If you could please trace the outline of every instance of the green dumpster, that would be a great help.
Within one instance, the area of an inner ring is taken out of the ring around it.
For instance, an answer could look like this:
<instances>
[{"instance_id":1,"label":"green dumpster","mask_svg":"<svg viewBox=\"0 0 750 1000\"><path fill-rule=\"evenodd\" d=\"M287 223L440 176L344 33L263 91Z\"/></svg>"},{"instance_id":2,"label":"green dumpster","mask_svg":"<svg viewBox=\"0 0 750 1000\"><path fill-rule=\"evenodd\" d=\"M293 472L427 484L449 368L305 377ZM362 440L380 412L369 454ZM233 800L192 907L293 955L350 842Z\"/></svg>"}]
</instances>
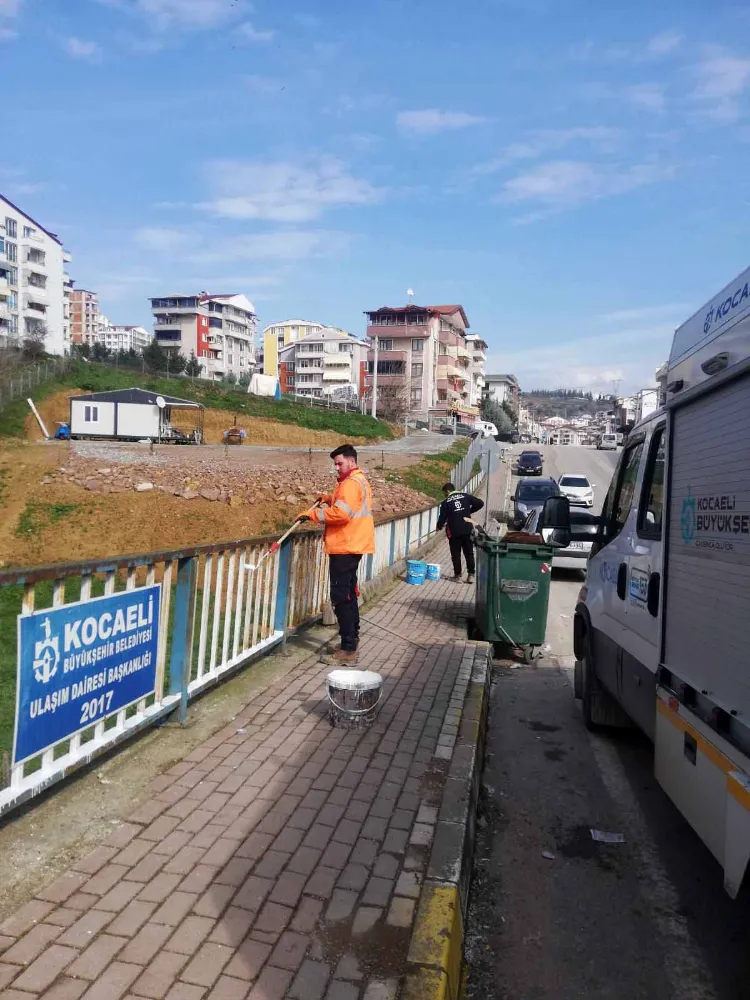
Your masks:
<instances>
[{"instance_id":1,"label":"green dumpster","mask_svg":"<svg viewBox=\"0 0 750 1000\"><path fill-rule=\"evenodd\" d=\"M477 553L477 567L474 626L478 635L486 641L507 644L522 650L526 662L530 662L536 648L542 645L545 639L553 549L547 545L509 542L480 535L475 542Z\"/></svg>"}]
</instances>

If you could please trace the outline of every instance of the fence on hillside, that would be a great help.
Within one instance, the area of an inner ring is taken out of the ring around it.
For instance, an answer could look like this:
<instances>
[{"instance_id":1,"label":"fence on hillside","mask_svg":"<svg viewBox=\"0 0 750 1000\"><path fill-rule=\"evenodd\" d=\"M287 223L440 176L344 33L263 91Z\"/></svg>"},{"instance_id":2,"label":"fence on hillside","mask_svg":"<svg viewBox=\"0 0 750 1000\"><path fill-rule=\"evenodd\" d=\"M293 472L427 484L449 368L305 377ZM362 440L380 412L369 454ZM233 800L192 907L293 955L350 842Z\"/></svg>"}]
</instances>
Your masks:
<instances>
[{"instance_id":1,"label":"fence on hillside","mask_svg":"<svg viewBox=\"0 0 750 1000\"><path fill-rule=\"evenodd\" d=\"M327 564L321 531L294 534L278 549L270 536L170 551L0 572L0 605L18 613L18 640L11 627L0 633L0 671L21 664L16 676L16 736L12 758L6 761L6 787L0 789L0 817L100 755L177 710L183 720L190 701L213 684L285 640L287 634L320 616L327 598ZM390 518L376 526L376 552L362 559L360 581L371 582L422 545L436 531L438 507ZM477 441L454 470L452 479L470 491L477 489L484 472L469 477L482 445Z\"/></svg>"},{"instance_id":2,"label":"fence on hillside","mask_svg":"<svg viewBox=\"0 0 750 1000\"><path fill-rule=\"evenodd\" d=\"M41 383L50 379L61 375L75 365L75 360L68 357L52 357L35 363L20 365L0 374L0 408L18 398L29 396L35 387Z\"/></svg>"}]
</instances>

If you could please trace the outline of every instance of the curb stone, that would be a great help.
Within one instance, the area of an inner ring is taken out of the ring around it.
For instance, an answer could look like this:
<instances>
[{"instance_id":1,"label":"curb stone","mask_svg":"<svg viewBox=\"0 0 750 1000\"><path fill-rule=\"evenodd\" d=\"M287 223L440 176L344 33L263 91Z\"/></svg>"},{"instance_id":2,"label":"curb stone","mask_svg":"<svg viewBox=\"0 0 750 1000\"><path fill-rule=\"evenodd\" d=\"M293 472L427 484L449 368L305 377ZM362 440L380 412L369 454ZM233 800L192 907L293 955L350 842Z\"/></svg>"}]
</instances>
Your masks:
<instances>
[{"instance_id":1,"label":"curb stone","mask_svg":"<svg viewBox=\"0 0 750 1000\"><path fill-rule=\"evenodd\" d=\"M476 818L487 728L491 647L488 643L476 643L470 676L444 790L426 876L421 892L407 959L408 967L400 1000L458 1000L462 996L464 931L468 908L472 864L476 835Z\"/></svg>"}]
</instances>

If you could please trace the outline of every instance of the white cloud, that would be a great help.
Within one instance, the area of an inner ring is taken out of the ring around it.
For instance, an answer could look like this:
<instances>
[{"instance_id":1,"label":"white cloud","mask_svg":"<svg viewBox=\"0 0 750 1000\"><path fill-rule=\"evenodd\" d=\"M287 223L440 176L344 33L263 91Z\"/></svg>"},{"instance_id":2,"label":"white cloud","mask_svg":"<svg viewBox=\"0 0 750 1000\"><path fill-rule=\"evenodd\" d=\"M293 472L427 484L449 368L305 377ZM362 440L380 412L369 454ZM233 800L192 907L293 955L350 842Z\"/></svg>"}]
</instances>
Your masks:
<instances>
[{"instance_id":1,"label":"white cloud","mask_svg":"<svg viewBox=\"0 0 750 1000\"><path fill-rule=\"evenodd\" d=\"M561 150L566 146L578 142L589 144L603 152L611 152L618 148L624 135L620 129L603 126L584 126L554 130L539 130L529 133L522 141L511 144L506 148L501 156L491 161L477 165L472 172L476 174L488 174L497 172L512 163L525 159L535 159L549 152Z\"/></svg>"},{"instance_id":2,"label":"white cloud","mask_svg":"<svg viewBox=\"0 0 750 1000\"><path fill-rule=\"evenodd\" d=\"M17 16L20 12L23 0L0 0L0 17L5 17L9 18Z\"/></svg>"},{"instance_id":3,"label":"white cloud","mask_svg":"<svg viewBox=\"0 0 750 1000\"><path fill-rule=\"evenodd\" d=\"M199 207L222 217L247 220L258 219L295 223L315 219L328 209L347 206L372 204L384 195L367 181L352 176L341 161L332 157L321 157L307 165L289 161L270 162L229 160L212 161L206 168L213 198Z\"/></svg>"},{"instance_id":4,"label":"white cloud","mask_svg":"<svg viewBox=\"0 0 750 1000\"><path fill-rule=\"evenodd\" d=\"M4 27L0 27L0 41L8 41L16 39L18 36L18 32L13 29L8 28Z\"/></svg>"},{"instance_id":5,"label":"white cloud","mask_svg":"<svg viewBox=\"0 0 750 1000\"><path fill-rule=\"evenodd\" d=\"M637 108L656 113L662 113L666 108L666 99L664 86L656 83L642 83L626 87L623 92L626 101Z\"/></svg>"},{"instance_id":6,"label":"white cloud","mask_svg":"<svg viewBox=\"0 0 750 1000\"><path fill-rule=\"evenodd\" d=\"M261 43L270 42L275 36L275 31L256 29L251 22L247 21L235 28L233 34L238 40L253 43Z\"/></svg>"},{"instance_id":7,"label":"white cloud","mask_svg":"<svg viewBox=\"0 0 750 1000\"><path fill-rule=\"evenodd\" d=\"M683 35L675 31L666 31L651 38L647 44L646 51L650 56L661 56L670 54L675 51L681 46L683 39Z\"/></svg>"},{"instance_id":8,"label":"white cloud","mask_svg":"<svg viewBox=\"0 0 750 1000\"><path fill-rule=\"evenodd\" d=\"M687 314L691 307L684 303L667 303L661 305L622 309L601 315L597 318L601 323L611 324L634 323L651 323L659 321L668 321L677 325Z\"/></svg>"},{"instance_id":9,"label":"white cloud","mask_svg":"<svg viewBox=\"0 0 750 1000\"><path fill-rule=\"evenodd\" d=\"M158 253L172 254L185 248L191 241L190 234L182 230L163 227L141 227L134 234L134 241L142 248Z\"/></svg>"},{"instance_id":10,"label":"white cloud","mask_svg":"<svg viewBox=\"0 0 750 1000\"><path fill-rule=\"evenodd\" d=\"M716 120L729 122L737 120L741 116L740 99L750 83L750 58L735 57L718 49L709 49L694 70L699 81L692 93L692 99L703 108L705 113Z\"/></svg>"},{"instance_id":11,"label":"white cloud","mask_svg":"<svg viewBox=\"0 0 750 1000\"><path fill-rule=\"evenodd\" d=\"M543 388L576 387L598 392L611 392L613 379L623 380L619 391L629 393L654 384L654 372L669 354L674 326L668 322L634 324L624 325L620 330L602 335L579 337L574 335L567 339L563 333L555 344L546 344L536 351L520 350L487 358L488 370L512 371L519 379L522 389Z\"/></svg>"},{"instance_id":12,"label":"white cloud","mask_svg":"<svg viewBox=\"0 0 750 1000\"><path fill-rule=\"evenodd\" d=\"M283 90L285 85L280 78L266 77L255 74L246 74L241 77L243 85L251 92L260 95L267 95L279 92Z\"/></svg>"},{"instance_id":13,"label":"white cloud","mask_svg":"<svg viewBox=\"0 0 750 1000\"><path fill-rule=\"evenodd\" d=\"M160 31L183 28L188 29L210 29L227 23L239 15L252 9L251 4L240 0L97 0L101 4L143 16L153 29Z\"/></svg>"},{"instance_id":14,"label":"white cloud","mask_svg":"<svg viewBox=\"0 0 750 1000\"><path fill-rule=\"evenodd\" d=\"M557 160L542 164L507 181L500 196L495 200L512 203L534 202L558 210L620 194L673 177L674 169L655 163L636 164L625 168L583 161L567 160Z\"/></svg>"},{"instance_id":15,"label":"white cloud","mask_svg":"<svg viewBox=\"0 0 750 1000\"><path fill-rule=\"evenodd\" d=\"M298 261L342 252L349 244L349 235L343 232L319 230L283 229L262 233L247 234L220 241L224 247L219 250L204 251L190 256L189 262L203 266L228 262L251 261Z\"/></svg>"},{"instance_id":16,"label":"white cloud","mask_svg":"<svg viewBox=\"0 0 750 1000\"><path fill-rule=\"evenodd\" d=\"M92 62L100 62L103 55L101 48L96 42L82 39L72 36L63 40L63 46L68 55L73 59Z\"/></svg>"},{"instance_id":17,"label":"white cloud","mask_svg":"<svg viewBox=\"0 0 750 1000\"><path fill-rule=\"evenodd\" d=\"M461 112L454 112L435 109L427 109L423 110L403 111L398 114L396 120L397 127L403 132L418 135L432 135L447 131L459 129L484 123L487 119L482 116Z\"/></svg>"}]
</instances>

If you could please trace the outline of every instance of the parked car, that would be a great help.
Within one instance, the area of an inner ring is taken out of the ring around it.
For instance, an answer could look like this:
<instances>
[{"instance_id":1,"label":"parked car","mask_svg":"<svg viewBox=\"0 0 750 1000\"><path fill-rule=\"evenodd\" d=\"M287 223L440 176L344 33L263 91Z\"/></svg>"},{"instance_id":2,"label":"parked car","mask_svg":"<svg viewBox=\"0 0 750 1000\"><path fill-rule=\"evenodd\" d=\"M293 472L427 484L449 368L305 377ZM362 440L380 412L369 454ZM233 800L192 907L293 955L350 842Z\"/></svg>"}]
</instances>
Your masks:
<instances>
[{"instance_id":1,"label":"parked car","mask_svg":"<svg viewBox=\"0 0 750 1000\"><path fill-rule=\"evenodd\" d=\"M518 475L542 475L543 469L543 458L539 451L526 450L521 452L517 462L517 471Z\"/></svg>"},{"instance_id":2,"label":"parked car","mask_svg":"<svg viewBox=\"0 0 750 1000\"><path fill-rule=\"evenodd\" d=\"M453 435L454 431L452 426L448 424L442 424L438 429L438 433L446 435Z\"/></svg>"},{"instance_id":3,"label":"parked car","mask_svg":"<svg viewBox=\"0 0 750 1000\"><path fill-rule=\"evenodd\" d=\"M567 496L571 505L583 506L588 508L593 507L594 501L593 484L589 481L587 477L581 474L564 474L558 480L558 485L563 496Z\"/></svg>"},{"instance_id":4,"label":"parked car","mask_svg":"<svg viewBox=\"0 0 750 1000\"><path fill-rule=\"evenodd\" d=\"M514 529L520 530L529 514L536 509L541 509L548 498L561 495L559 487L553 478L546 479L523 479L518 483L515 493L512 498L514 502L514 511L511 523Z\"/></svg>"},{"instance_id":5,"label":"parked car","mask_svg":"<svg viewBox=\"0 0 750 1000\"><path fill-rule=\"evenodd\" d=\"M567 547L553 550L552 568L577 569L586 575L586 566L598 529L598 517L587 511L571 508L570 513L571 534L574 538ZM535 509L528 514L520 530L529 534L541 534L544 527L543 506Z\"/></svg>"},{"instance_id":6,"label":"parked car","mask_svg":"<svg viewBox=\"0 0 750 1000\"><path fill-rule=\"evenodd\" d=\"M461 423L456 423L456 434L459 436L470 437L474 432L474 428L469 425Z\"/></svg>"}]
</instances>

